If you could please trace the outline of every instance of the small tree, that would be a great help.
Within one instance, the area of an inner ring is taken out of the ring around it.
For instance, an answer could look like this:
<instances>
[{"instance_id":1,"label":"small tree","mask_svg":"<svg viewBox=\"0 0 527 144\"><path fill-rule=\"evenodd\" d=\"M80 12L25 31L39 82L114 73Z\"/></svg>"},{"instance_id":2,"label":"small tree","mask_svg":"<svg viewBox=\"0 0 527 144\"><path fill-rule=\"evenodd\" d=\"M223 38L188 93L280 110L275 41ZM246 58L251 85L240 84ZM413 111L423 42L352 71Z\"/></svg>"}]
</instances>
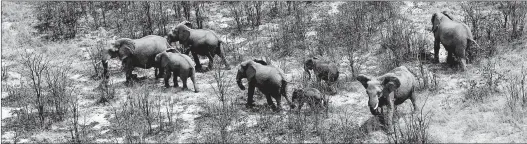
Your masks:
<instances>
[{"instance_id":1,"label":"small tree","mask_svg":"<svg viewBox=\"0 0 527 144\"><path fill-rule=\"evenodd\" d=\"M22 58L21 62L27 70L26 69L27 75L30 79L30 85L33 90L35 94L34 101L35 101L34 105L35 105L38 111L39 118L41 127L44 125L44 121L45 117L44 114L45 110L44 107L45 101L43 101L43 93L45 89L45 84L44 79L45 73L50 67L50 61L46 55L42 53L25 51L25 53L20 57Z\"/></svg>"}]
</instances>

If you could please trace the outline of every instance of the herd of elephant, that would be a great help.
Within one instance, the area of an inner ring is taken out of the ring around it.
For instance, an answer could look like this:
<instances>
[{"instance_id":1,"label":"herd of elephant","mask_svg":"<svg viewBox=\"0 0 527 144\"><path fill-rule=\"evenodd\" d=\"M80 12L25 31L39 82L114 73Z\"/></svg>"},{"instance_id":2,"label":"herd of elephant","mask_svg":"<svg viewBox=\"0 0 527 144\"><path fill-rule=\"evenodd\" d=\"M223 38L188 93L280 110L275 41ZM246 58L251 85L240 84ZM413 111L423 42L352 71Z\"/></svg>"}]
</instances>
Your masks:
<instances>
[{"instance_id":1,"label":"herd of elephant","mask_svg":"<svg viewBox=\"0 0 527 144\"><path fill-rule=\"evenodd\" d=\"M195 72L207 71L200 64L198 55L206 56L210 59L207 69L213 69L213 58L216 54L221 57L226 69L230 69L221 47L222 42L217 34L210 30L200 29L193 29L191 22L183 21L174 27L166 38L161 36L151 35L138 39L121 38L112 43L112 47L106 50L106 54L102 61L104 69L104 76L108 79L108 66L107 59L119 57L124 68L127 84L133 83L137 76L131 72L136 67L147 69L155 67L155 79L164 77L165 87L169 87L169 80L173 74L173 85L178 88L177 77L181 78L184 90L188 88L186 82L189 76L194 84L194 92L200 92L196 86ZM327 99L320 91L315 88L294 89L291 100L287 99L286 88L288 83L285 78L284 72L279 68L262 60L255 59L242 62L237 71L236 82L241 91L246 89L241 80L246 78L248 82L248 96L246 106L252 107L254 102L253 97L256 87L265 95L267 102L274 111L281 111L281 95L285 98L292 110L298 105L300 110L306 102L312 108L327 108ZM356 78L365 88L369 98L368 105L372 114L378 116L385 112L387 123L390 126L395 107L408 99L413 103L414 110L418 109L414 92L417 84L417 77L405 67L401 66L396 68L381 76L375 77L360 75ZM447 63L453 65L456 56L463 72L466 68L467 57L466 52L470 42L479 46L472 38L471 32L467 25L453 19L446 11L433 14L431 21L435 39L434 46L434 62L438 64L439 44L442 43L448 53L447 58ZM310 69L315 73L318 82L325 80L329 87L338 80L339 73L337 64L313 57L304 62L304 69L311 79ZM178 42L185 48L180 50L171 47L172 42ZM187 55L192 54L194 61ZM271 98L275 99L277 105L274 104Z\"/></svg>"}]
</instances>

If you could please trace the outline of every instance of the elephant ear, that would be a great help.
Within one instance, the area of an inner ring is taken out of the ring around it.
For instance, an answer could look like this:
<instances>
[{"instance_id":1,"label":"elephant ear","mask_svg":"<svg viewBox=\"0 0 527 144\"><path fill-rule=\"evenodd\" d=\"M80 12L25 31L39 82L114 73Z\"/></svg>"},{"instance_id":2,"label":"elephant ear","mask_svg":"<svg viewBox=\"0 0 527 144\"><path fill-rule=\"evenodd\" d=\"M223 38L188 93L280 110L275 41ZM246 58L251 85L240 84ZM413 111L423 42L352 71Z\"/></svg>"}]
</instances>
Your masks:
<instances>
[{"instance_id":1,"label":"elephant ear","mask_svg":"<svg viewBox=\"0 0 527 144\"><path fill-rule=\"evenodd\" d=\"M386 76L383 82L384 88L390 92L394 91L399 88L401 84L400 80L396 77L390 76L387 77Z\"/></svg>"},{"instance_id":2,"label":"elephant ear","mask_svg":"<svg viewBox=\"0 0 527 144\"><path fill-rule=\"evenodd\" d=\"M364 75L360 75L356 78L364 87L365 88L367 89L368 87L368 82L372 79L369 77Z\"/></svg>"},{"instance_id":3,"label":"elephant ear","mask_svg":"<svg viewBox=\"0 0 527 144\"><path fill-rule=\"evenodd\" d=\"M111 48L107 49L107 54L108 54L106 59L109 59L118 57L119 55L118 49L114 48Z\"/></svg>"},{"instance_id":4,"label":"elephant ear","mask_svg":"<svg viewBox=\"0 0 527 144\"><path fill-rule=\"evenodd\" d=\"M313 69L314 61L312 60L317 58L312 58L314 59L309 59L305 61L304 66L304 68L307 70L305 71Z\"/></svg>"},{"instance_id":5,"label":"elephant ear","mask_svg":"<svg viewBox=\"0 0 527 144\"><path fill-rule=\"evenodd\" d=\"M190 31L186 29L179 29L178 33L177 33L178 35L178 39L179 37L180 42L186 42L190 36Z\"/></svg>"},{"instance_id":6,"label":"elephant ear","mask_svg":"<svg viewBox=\"0 0 527 144\"><path fill-rule=\"evenodd\" d=\"M123 60L134 54L135 46L135 44L131 39L125 38L121 39L120 39L116 41L115 40L114 47L116 49L117 49L121 60Z\"/></svg>"},{"instance_id":7,"label":"elephant ear","mask_svg":"<svg viewBox=\"0 0 527 144\"><path fill-rule=\"evenodd\" d=\"M191 22L187 21L186 22L185 20L184 25L192 29L193 27Z\"/></svg>"},{"instance_id":8,"label":"elephant ear","mask_svg":"<svg viewBox=\"0 0 527 144\"><path fill-rule=\"evenodd\" d=\"M450 20L454 20L454 19L450 14L448 11L444 11L441 13L450 19Z\"/></svg>"},{"instance_id":9,"label":"elephant ear","mask_svg":"<svg viewBox=\"0 0 527 144\"><path fill-rule=\"evenodd\" d=\"M433 14L431 21L432 25L432 32L436 32L438 26L440 21L440 18L438 17L438 13L434 13L436 14ZM434 21L438 20L437 21L437 22Z\"/></svg>"},{"instance_id":10,"label":"elephant ear","mask_svg":"<svg viewBox=\"0 0 527 144\"><path fill-rule=\"evenodd\" d=\"M155 62L160 62L161 58L161 55L164 53L161 53L157 54L155 58Z\"/></svg>"}]
</instances>

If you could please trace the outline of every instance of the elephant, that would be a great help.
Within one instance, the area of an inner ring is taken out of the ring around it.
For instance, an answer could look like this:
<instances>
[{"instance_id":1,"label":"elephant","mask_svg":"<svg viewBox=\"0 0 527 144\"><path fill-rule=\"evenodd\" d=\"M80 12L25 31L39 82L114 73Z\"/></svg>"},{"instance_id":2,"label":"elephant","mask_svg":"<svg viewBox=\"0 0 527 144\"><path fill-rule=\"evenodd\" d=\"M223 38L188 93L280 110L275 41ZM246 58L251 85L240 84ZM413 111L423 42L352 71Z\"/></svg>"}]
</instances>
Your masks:
<instances>
[{"instance_id":1,"label":"elephant","mask_svg":"<svg viewBox=\"0 0 527 144\"><path fill-rule=\"evenodd\" d=\"M174 75L173 79L174 87L178 87L177 77L179 76L181 78L183 85L183 89L187 89L187 78L188 80L189 76L193 83L194 87L194 90L197 94L199 91L197 87L196 88L195 73L195 67L194 69L195 64L188 55L185 55L180 53L173 49L169 49L164 52L160 53L156 55L155 60L158 64L159 62L160 67L165 69L164 83L166 88L170 87L169 82L169 80L171 77L172 72Z\"/></svg>"},{"instance_id":2,"label":"elephant","mask_svg":"<svg viewBox=\"0 0 527 144\"><path fill-rule=\"evenodd\" d=\"M121 38L112 43L112 47L106 50L104 56L102 60L103 69L103 73L106 78L108 78L108 65L107 60L114 58L119 57L122 62L126 76L126 84L132 84L132 79L138 76L131 73L135 67L146 69L148 69L155 66L155 77L158 78L162 77L164 69L159 66L155 61L155 56L158 54L163 52L169 48L170 46L166 39L160 36L154 35L149 35L139 39ZM159 75L157 72L157 68L159 68Z\"/></svg>"},{"instance_id":3,"label":"elephant","mask_svg":"<svg viewBox=\"0 0 527 144\"><path fill-rule=\"evenodd\" d=\"M311 79L311 75L310 70L313 70L317 78L318 83L322 80L326 81L329 87L330 86L335 83L338 79L339 75L339 69L336 63L326 62L320 60L316 57L314 57L309 59L304 62L304 69L306 73L307 73L309 77L308 79ZM333 94L337 93L336 88L333 93Z\"/></svg>"},{"instance_id":4,"label":"elephant","mask_svg":"<svg viewBox=\"0 0 527 144\"><path fill-rule=\"evenodd\" d=\"M314 88L305 88L303 89L293 89L292 100L292 102L298 105L298 111L302 108L305 103L309 104L311 109L319 110L323 108L327 109L328 103L327 105L328 100L324 97L320 91Z\"/></svg>"},{"instance_id":5,"label":"elephant","mask_svg":"<svg viewBox=\"0 0 527 144\"><path fill-rule=\"evenodd\" d=\"M213 66L213 58L215 55L219 55L227 69L231 69L228 63L225 58L224 54L221 47L221 43L223 43L219 38L214 32L210 30L200 29L192 29L190 21L183 21L171 30L169 34L167 39L170 43L179 41L183 46L185 48L189 48L183 53L188 54L191 52L195 62L196 62L196 71L204 71L201 66L199 60L198 55L207 56L209 60L208 68L211 69Z\"/></svg>"},{"instance_id":6,"label":"elephant","mask_svg":"<svg viewBox=\"0 0 527 144\"><path fill-rule=\"evenodd\" d=\"M248 82L248 97L246 107L252 107L254 102L253 98L255 87L257 87L266 97L267 102L271 107L275 111L281 111L281 99L280 94L284 97L292 109L296 106L287 98L286 90L287 86L287 82L285 78L285 75L282 70L272 65L263 65L260 63L253 60L249 60L241 63L236 76L236 81L238 86L241 90L245 90L245 86L242 84L241 80L245 78ZM278 107L275 106L271 98L272 96L275 100Z\"/></svg>"},{"instance_id":7,"label":"elephant","mask_svg":"<svg viewBox=\"0 0 527 144\"><path fill-rule=\"evenodd\" d=\"M434 34L435 41L434 42L434 63L439 63L439 56L440 42L444 47L447 52L447 63L451 65L455 64L455 60L453 56L458 57L458 60L461 66L461 70L464 71L466 70L467 56L467 51L470 45L470 42L473 42L478 48L479 46L473 38L472 34L469 27L465 24L455 20L445 11L439 12L433 14L431 19L432 25L432 31Z\"/></svg>"},{"instance_id":8,"label":"elephant","mask_svg":"<svg viewBox=\"0 0 527 144\"><path fill-rule=\"evenodd\" d=\"M415 113L419 109L416 104L416 97L414 91L417 85L416 78L405 66L401 66L392 70L381 76L375 78L361 74L356 79L363 85L366 90L367 94L369 98L368 105L371 113L376 116L381 116L381 114L384 114L387 125L388 130L391 130L392 126L392 119L394 114L395 106L401 104L408 99L410 99L413 105ZM387 116L383 109L383 108L385 106L387 106ZM381 111L377 108L381 107Z\"/></svg>"}]
</instances>

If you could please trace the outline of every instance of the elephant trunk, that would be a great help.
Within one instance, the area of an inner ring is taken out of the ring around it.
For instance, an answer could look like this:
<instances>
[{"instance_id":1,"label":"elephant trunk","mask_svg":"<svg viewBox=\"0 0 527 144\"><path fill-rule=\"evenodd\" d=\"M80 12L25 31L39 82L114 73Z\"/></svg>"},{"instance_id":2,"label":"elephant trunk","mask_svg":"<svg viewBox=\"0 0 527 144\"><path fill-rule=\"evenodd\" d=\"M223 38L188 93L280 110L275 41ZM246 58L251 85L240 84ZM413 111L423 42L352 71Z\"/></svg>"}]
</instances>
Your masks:
<instances>
[{"instance_id":1,"label":"elephant trunk","mask_svg":"<svg viewBox=\"0 0 527 144\"><path fill-rule=\"evenodd\" d=\"M243 72L239 71L238 72L236 78L236 82L238 86L241 90L245 90L245 88L242 83L241 81L244 77L244 76Z\"/></svg>"},{"instance_id":2,"label":"elephant trunk","mask_svg":"<svg viewBox=\"0 0 527 144\"><path fill-rule=\"evenodd\" d=\"M108 64L107 60L103 60L105 59L101 60L101 61L103 68L103 78L108 79L109 78L108 71Z\"/></svg>"},{"instance_id":3,"label":"elephant trunk","mask_svg":"<svg viewBox=\"0 0 527 144\"><path fill-rule=\"evenodd\" d=\"M308 77L308 81L309 80L311 79L311 75L309 71L309 69L306 65L304 68L306 73L307 73Z\"/></svg>"},{"instance_id":4,"label":"elephant trunk","mask_svg":"<svg viewBox=\"0 0 527 144\"><path fill-rule=\"evenodd\" d=\"M369 109L370 107L370 112L374 115L378 115L379 113L378 109L379 105L379 102L377 98L370 98L369 102L368 103Z\"/></svg>"}]
</instances>

